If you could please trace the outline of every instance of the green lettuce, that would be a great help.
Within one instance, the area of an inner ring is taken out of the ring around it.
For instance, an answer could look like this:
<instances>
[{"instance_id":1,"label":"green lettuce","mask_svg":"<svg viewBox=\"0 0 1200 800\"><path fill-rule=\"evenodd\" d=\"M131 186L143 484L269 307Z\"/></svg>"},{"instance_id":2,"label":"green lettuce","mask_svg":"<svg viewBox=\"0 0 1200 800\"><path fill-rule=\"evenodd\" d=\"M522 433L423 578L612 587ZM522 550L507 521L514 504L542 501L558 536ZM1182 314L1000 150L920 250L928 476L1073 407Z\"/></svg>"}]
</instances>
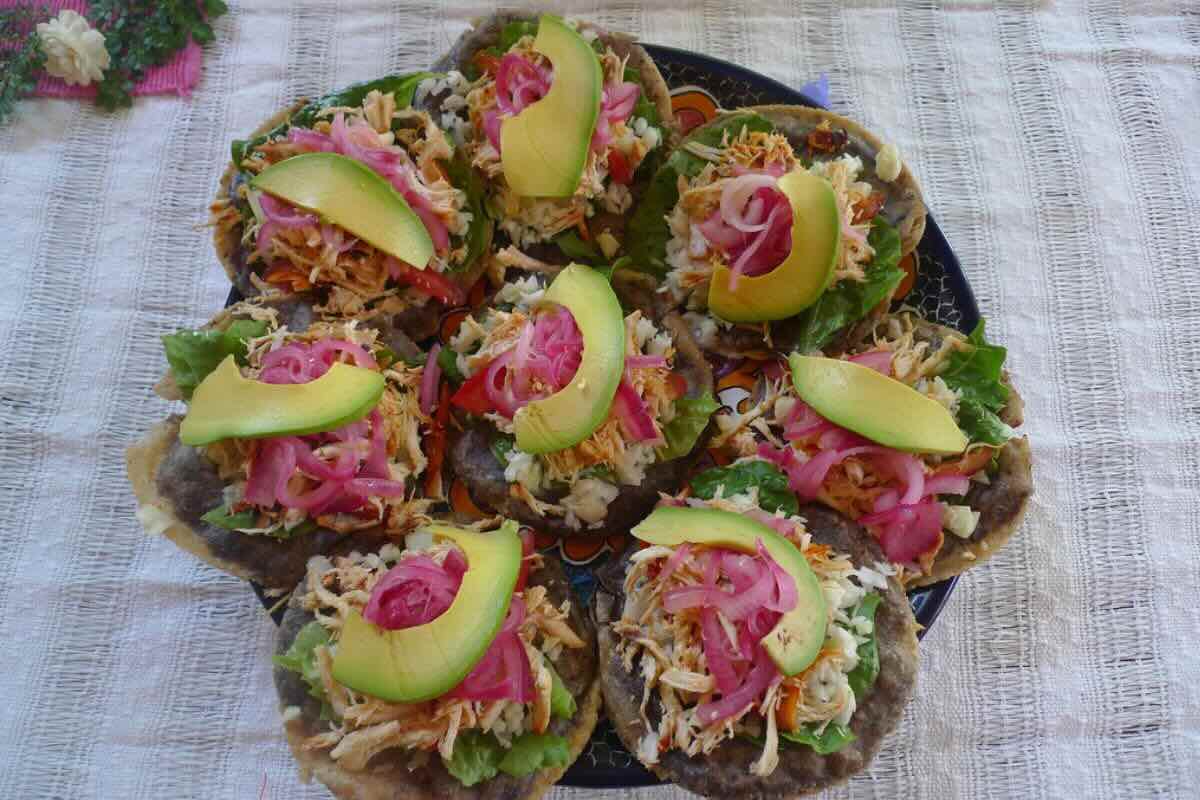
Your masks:
<instances>
[{"instance_id":1,"label":"green lettuce","mask_svg":"<svg viewBox=\"0 0 1200 800\"><path fill-rule=\"evenodd\" d=\"M817 754L825 755L837 752L857 739L856 735L847 727L830 721L820 734L816 733L817 726L814 722L802 726L796 731L779 731L779 737L787 741L807 746L813 749Z\"/></svg>"},{"instance_id":2,"label":"green lettuce","mask_svg":"<svg viewBox=\"0 0 1200 800\"><path fill-rule=\"evenodd\" d=\"M869 638L857 647L858 664L848 675L848 681L857 701L861 702L874 684L878 676L880 666L878 649L875 635L873 631ZM875 591L864 596L857 607L849 615L851 620L857 617L862 617L873 621L882 596Z\"/></svg>"},{"instance_id":3,"label":"green lettuce","mask_svg":"<svg viewBox=\"0 0 1200 800\"><path fill-rule=\"evenodd\" d=\"M438 353L437 362L443 373L449 380L455 384L461 384L465 378L458 366L457 359L457 352L451 348L447 347L443 347Z\"/></svg>"},{"instance_id":4,"label":"green lettuce","mask_svg":"<svg viewBox=\"0 0 1200 800\"><path fill-rule=\"evenodd\" d=\"M453 271L467 271L486 252L491 240L492 222L487 213L485 198L485 188L479 173L472 168L464 148L460 147L455 150L454 157L445 165L452 185L464 191L466 198L465 211L472 213L472 220L465 235L467 253L463 261L453 267Z\"/></svg>"},{"instance_id":5,"label":"green lettuce","mask_svg":"<svg viewBox=\"0 0 1200 800\"><path fill-rule=\"evenodd\" d=\"M681 175L690 179L700 172L708 162L687 151L683 145L693 142L714 147L720 146L724 135L737 136L744 127L755 132L769 132L774 129L770 122L757 114L746 113L735 115L699 130L685 138L653 176L628 224L625 238L628 252L632 259L634 268L662 278L669 270L666 260L666 248L670 233L665 219L679 200L678 179Z\"/></svg>"},{"instance_id":6,"label":"green lettuce","mask_svg":"<svg viewBox=\"0 0 1200 800\"><path fill-rule=\"evenodd\" d=\"M190 399L195 387L228 356L233 354L239 363L244 365L247 351L246 340L265 335L268 323L251 320L234 320L226 330L183 330L162 337L165 353L176 384L185 399Z\"/></svg>"},{"instance_id":7,"label":"green lettuce","mask_svg":"<svg viewBox=\"0 0 1200 800\"><path fill-rule=\"evenodd\" d=\"M276 655L271 659L275 665L300 675L309 688L308 694L322 702L321 719L333 719L334 715L324 690L316 660L315 649L330 644L330 634L315 620L302 627L284 655Z\"/></svg>"},{"instance_id":8,"label":"green lettuce","mask_svg":"<svg viewBox=\"0 0 1200 800\"><path fill-rule=\"evenodd\" d=\"M565 737L552 734L543 734L525 733L515 739L499 764L499 770L515 777L522 777L545 768L566 766L570 760L569 746Z\"/></svg>"},{"instance_id":9,"label":"green lettuce","mask_svg":"<svg viewBox=\"0 0 1200 800\"><path fill-rule=\"evenodd\" d=\"M397 107L404 108L411 105L417 86L427 78L438 77L438 73L425 72L391 75L370 81L355 84L307 103L288 120L278 125L266 133L248 140L234 140L231 146L231 155L233 162L239 169L246 153L273 137L283 134L292 126L310 128L318 121L320 112L324 109L336 106L359 107L370 90L377 90L383 93L394 92Z\"/></svg>"},{"instance_id":10,"label":"green lettuce","mask_svg":"<svg viewBox=\"0 0 1200 800\"><path fill-rule=\"evenodd\" d=\"M508 454L516 448L514 437L504 434L498 434L491 440L489 448L494 457L502 467L507 467L508 463Z\"/></svg>"},{"instance_id":11,"label":"green lettuce","mask_svg":"<svg viewBox=\"0 0 1200 800\"><path fill-rule=\"evenodd\" d=\"M564 255L571 260L590 265L603 260L602 254L592 242L583 240L576 231L570 230L556 236L553 241Z\"/></svg>"},{"instance_id":12,"label":"green lettuce","mask_svg":"<svg viewBox=\"0 0 1200 800\"><path fill-rule=\"evenodd\" d=\"M554 716L568 720L573 717L577 709L577 705L574 697L566 687L561 678L547 661L546 665L552 677L551 712Z\"/></svg>"},{"instance_id":13,"label":"green lettuce","mask_svg":"<svg viewBox=\"0 0 1200 800\"><path fill-rule=\"evenodd\" d=\"M758 502L760 507L769 512L774 513L781 509L788 515L796 515L799 509L798 502L789 485L788 478L776 467L768 462L759 460L751 460L724 467L714 468L701 473L690 479L693 495L702 499L712 499L720 488L724 497L746 493L752 487L758 487Z\"/></svg>"},{"instance_id":14,"label":"green lettuce","mask_svg":"<svg viewBox=\"0 0 1200 800\"><path fill-rule=\"evenodd\" d=\"M232 514L223 505L212 509L201 516L202 520L221 528L229 530L235 530L243 528L256 528L257 514L254 510L248 510Z\"/></svg>"},{"instance_id":15,"label":"green lettuce","mask_svg":"<svg viewBox=\"0 0 1200 800\"><path fill-rule=\"evenodd\" d=\"M444 762L448 772L466 786L472 786L496 776L501 771L515 777L523 777L545 768L566 766L571 758L566 738L557 735L526 733L514 739L510 748L505 749L493 735L475 731L464 731L456 739L451 759Z\"/></svg>"},{"instance_id":16,"label":"green lettuce","mask_svg":"<svg viewBox=\"0 0 1200 800\"><path fill-rule=\"evenodd\" d=\"M873 308L891 295L906 273L898 266L900 258L900 239L896 229L879 215L873 220L868 242L875 251L875 256L865 269L866 281L861 283L843 280L827 289L814 304L799 315L799 335L795 349L802 353L820 350L840 331L864 318Z\"/></svg>"},{"instance_id":17,"label":"green lettuce","mask_svg":"<svg viewBox=\"0 0 1200 800\"><path fill-rule=\"evenodd\" d=\"M973 442L983 442L998 446L1002 445L1015 435L1014 431L999 418L998 414L1008 401L1009 389L1002 381L1003 364L1006 358L1006 348L986 343L985 324L982 319L968 337L968 341L973 347L969 352L955 351L951 355L941 377L949 387L959 393L958 424Z\"/></svg>"},{"instance_id":18,"label":"green lettuce","mask_svg":"<svg viewBox=\"0 0 1200 800\"><path fill-rule=\"evenodd\" d=\"M538 30L538 21L528 20L519 20L507 24L502 28L498 48L498 54L502 55L510 49L522 38L526 35L536 37Z\"/></svg>"},{"instance_id":19,"label":"green lettuce","mask_svg":"<svg viewBox=\"0 0 1200 800\"><path fill-rule=\"evenodd\" d=\"M658 448L657 454L659 461L666 461L683 456L691 452L706 427L712 414L721 407L710 391L697 398L681 397L675 401L675 417L663 427L665 446Z\"/></svg>"}]
</instances>

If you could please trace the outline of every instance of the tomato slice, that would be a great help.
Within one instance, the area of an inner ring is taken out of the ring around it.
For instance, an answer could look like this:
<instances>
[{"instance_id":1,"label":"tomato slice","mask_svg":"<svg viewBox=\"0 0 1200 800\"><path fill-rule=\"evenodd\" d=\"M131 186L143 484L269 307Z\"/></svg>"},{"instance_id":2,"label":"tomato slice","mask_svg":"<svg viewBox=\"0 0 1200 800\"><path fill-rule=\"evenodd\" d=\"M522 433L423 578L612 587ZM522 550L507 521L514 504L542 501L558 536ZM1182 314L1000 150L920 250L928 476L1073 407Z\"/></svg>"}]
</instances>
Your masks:
<instances>
[{"instance_id":1,"label":"tomato slice","mask_svg":"<svg viewBox=\"0 0 1200 800\"><path fill-rule=\"evenodd\" d=\"M608 171L614 183L623 185L627 185L631 183L633 178L633 170L628 160L619 150L613 149L608 153Z\"/></svg>"},{"instance_id":2,"label":"tomato slice","mask_svg":"<svg viewBox=\"0 0 1200 800\"><path fill-rule=\"evenodd\" d=\"M498 71L500 63L500 59L494 55L481 50L477 52L473 59L475 65L479 68L481 72L490 76L495 77Z\"/></svg>"},{"instance_id":3,"label":"tomato slice","mask_svg":"<svg viewBox=\"0 0 1200 800\"><path fill-rule=\"evenodd\" d=\"M528 529L522 529L519 534L522 545L522 559L519 570L517 582L514 589L515 593L523 592L526 587L530 563L529 558L533 553L535 544L534 535L532 531Z\"/></svg>"},{"instance_id":4,"label":"tomato slice","mask_svg":"<svg viewBox=\"0 0 1200 800\"><path fill-rule=\"evenodd\" d=\"M452 404L469 412L480 416L494 409L488 399L485 386L487 371L484 367L476 371L474 375L462 384L450 399Z\"/></svg>"},{"instance_id":5,"label":"tomato slice","mask_svg":"<svg viewBox=\"0 0 1200 800\"><path fill-rule=\"evenodd\" d=\"M464 289L451 280L429 269L418 270L397 260L393 264L399 265L399 269L393 268L393 273L399 282L412 287L418 291L447 305L458 305L465 302L466 296Z\"/></svg>"}]
</instances>

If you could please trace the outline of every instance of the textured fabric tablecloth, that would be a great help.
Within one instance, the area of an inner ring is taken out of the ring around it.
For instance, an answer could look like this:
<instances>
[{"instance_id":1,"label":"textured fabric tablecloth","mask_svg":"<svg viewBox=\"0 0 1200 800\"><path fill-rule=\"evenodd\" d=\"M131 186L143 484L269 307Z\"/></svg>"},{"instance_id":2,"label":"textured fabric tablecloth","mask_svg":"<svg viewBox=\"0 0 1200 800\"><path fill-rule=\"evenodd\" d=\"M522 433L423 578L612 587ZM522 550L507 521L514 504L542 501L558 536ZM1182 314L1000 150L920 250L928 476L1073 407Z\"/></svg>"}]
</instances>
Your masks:
<instances>
[{"instance_id":1,"label":"textured fabric tablecloth","mask_svg":"<svg viewBox=\"0 0 1200 800\"><path fill-rule=\"evenodd\" d=\"M1037 493L1023 530L996 559L968 575L925 641L917 695L871 770L835 795L894 797L1195 797L1200 785L1200 682L1196 681L1200 576L1200 156L1200 12L1188 1L917 5L760 0L739 9L719 2L568 4L566 10L619 30L732 60L794 85L826 71L836 106L898 143L921 177L933 212L963 262L995 340L1008 346L1036 456ZM429 62L483 9L456 2L243 1L220 21L193 98L140 98L130 112L110 116L83 102L28 100L0 137L0 542L0 798L318 798L325 790L300 784L281 736L268 660L275 630L249 590L141 532L124 474L123 448L169 409L149 389L164 367L159 335L207 319L228 291L202 224L231 140L298 96ZM684 793L662 788L621 794L664 800Z\"/></svg>"}]
</instances>

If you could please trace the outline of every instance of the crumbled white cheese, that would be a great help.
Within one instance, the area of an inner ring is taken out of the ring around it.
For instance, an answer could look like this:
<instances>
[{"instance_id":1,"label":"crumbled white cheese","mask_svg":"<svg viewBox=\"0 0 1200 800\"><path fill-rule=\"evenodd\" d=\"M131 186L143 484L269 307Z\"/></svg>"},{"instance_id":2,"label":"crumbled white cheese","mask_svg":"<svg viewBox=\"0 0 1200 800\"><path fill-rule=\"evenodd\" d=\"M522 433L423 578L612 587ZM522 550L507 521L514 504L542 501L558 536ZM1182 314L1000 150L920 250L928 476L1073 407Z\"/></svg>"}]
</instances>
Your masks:
<instances>
[{"instance_id":1,"label":"crumbled white cheese","mask_svg":"<svg viewBox=\"0 0 1200 800\"><path fill-rule=\"evenodd\" d=\"M602 480L591 478L585 478L577 481L572 487L570 493L559 502L567 511L567 524L572 525L572 517L583 523L590 525L602 522L607 516L608 507L615 501L619 493L618 487Z\"/></svg>"},{"instance_id":2,"label":"crumbled white cheese","mask_svg":"<svg viewBox=\"0 0 1200 800\"><path fill-rule=\"evenodd\" d=\"M895 144L889 142L883 145L876 156L876 174L882 180L889 183L895 181L901 172L902 166L898 149Z\"/></svg>"},{"instance_id":3,"label":"crumbled white cheese","mask_svg":"<svg viewBox=\"0 0 1200 800\"><path fill-rule=\"evenodd\" d=\"M543 298L545 291L537 276L529 275L507 283L498 291L495 297L496 302L503 303L508 303L521 310L529 310L539 303Z\"/></svg>"},{"instance_id":4,"label":"crumbled white cheese","mask_svg":"<svg viewBox=\"0 0 1200 800\"><path fill-rule=\"evenodd\" d=\"M540 460L535 456L515 448L506 453L507 464L505 468L505 480L509 483L519 483L531 492L536 492L542 485L543 472Z\"/></svg>"},{"instance_id":5,"label":"crumbled white cheese","mask_svg":"<svg viewBox=\"0 0 1200 800\"><path fill-rule=\"evenodd\" d=\"M970 537L974 532L978 524L981 514L965 505L947 505L943 505L943 527L954 535L964 539Z\"/></svg>"}]
</instances>

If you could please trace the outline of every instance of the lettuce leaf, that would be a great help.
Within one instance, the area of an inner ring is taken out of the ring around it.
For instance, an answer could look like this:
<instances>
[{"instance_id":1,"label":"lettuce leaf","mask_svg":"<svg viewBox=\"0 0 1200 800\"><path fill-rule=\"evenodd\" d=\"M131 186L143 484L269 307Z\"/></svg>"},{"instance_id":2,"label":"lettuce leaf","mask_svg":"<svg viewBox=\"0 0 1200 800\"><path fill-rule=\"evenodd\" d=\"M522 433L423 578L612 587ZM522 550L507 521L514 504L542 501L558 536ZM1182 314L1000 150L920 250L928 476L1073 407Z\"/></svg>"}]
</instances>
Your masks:
<instances>
[{"instance_id":1,"label":"lettuce leaf","mask_svg":"<svg viewBox=\"0 0 1200 800\"><path fill-rule=\"evenodd\" d=\"M185 399L190 399L195 387L229 355L234 355L239 364L245 364L246 340L266 334L267 322L248 320L234 320L226 330L183 330L161 337L168 362L176 383Z\"/></svg>"},{"instance_id":2,"label":"lettuce leaf","mask_svg":"<svg viewBox=\"0 0 1200 800\"><path fill-rule=\"evenodd\" d=\"M980 442L999 447L1003 445L1016 436L1016 432L999 418L998 414L976 401L964 399L959 404L957 420L959 426L972 443Z\"/></svg>"},{"instance_id":3,"label":"lettuce leaf","mask_svg":"<svg viewBox=\"0 0 1200 800\"><path fill-rule=\"evenodd\" d=\"M504 749L493 735L471 730L460 733L457 737L451 759L444 762L448 772L466 786L472 786L491 778L501 771L516 777L523 777L544 768L566 766L570 758L568 742L564 737L551 734L524 733L513 740L511 749Z\"/></svg>"},{"instance_id":4,"label":"lettuce leaf","mask_svg":"<svg viewBox=\"0 0 1200 800\"><path fill-rule=\"evenodd\" d=\"M900 258L900 239L896 229L879 215L873 221L868 241L875 251L875 256L865 269L866 281L862 283L844 280L828 288L815 303L799 315L800 333L795 350L806 353L822 349L838 332L862 319L880 302L889 297L906 274L898 265Z\"/></svg>"},{"instance_id":5,"label":"lettuce leaf","mask_svg":"<svg viewBox=\"0 0 1200 800\"><path fill-rule=\"evenodd\" d=\"M567 258L590 265L603 260L603 256L599 250L593 243L583 240L573 229L554 237L553 241Z\"/></svg>"},{"instance_id":6,"label":"lettuce leaf","mask_svg":"<svg viewBox=\"0 0 1200 800\"><path fill-rule=\"evenodd\" d=\"M568 720L573 717L577 709L577 705L574 697L566 687L559 675L547 661L546 665L552 677L551 712L553 716Z\"/></svg>"},{"instance_id":7,"label":"lettuce leaf","mask_svg":"<svg viewBox=\"0 0 1200 800\"><path fill-rule=\"evenodd\" d=\"M236 530L242 528L251 528L256 527L257 513L252 510L248 510L232 514L223 505L212 509L201 516L202 520L221 528L229 530Z\"/></svg>"},{"instance_id":8,"label":"lettuce leaf","mask_svg":"<svg viewBox=\"0 0 1200 800\"><path fill-rule=\"evenodd\" d=\"M830 721L819 735L816 731L817 725L812 723L801 726L799 730L792 732L779 730L779 737L789 742L810 746L817 754L825 755L837 752L857 739L856 735L847 727Z\"/></svg>"},{"instance_id":9,"label":"lettuce leaf","mask_svg":"<svg viewBox=\"0 0 1200 800\"><path fill-rule=\"evenodd\" d=\"M449 347L444 347L438 352L437 362L443 373L451 382L457 385L463 382L465 378L458 366L457 359L457 352Z\"/></svg>"},{"instance_id":10,"label":"lettuce leaf","mask_svg":"<svg viewBox=\"0 0 1200 800\"><path fill-rule=\"evenodd\" d=\"M473 786L496 775L500 764L504 757L503 750L494 736L475 730L467 730L459 733L455 741L451 759L443 761L448 772L466 787Z\"/></svg>"},{"instance_id":11,"label":"lettuce leaf","mask_svg":"<svg viewBox=\"0 0 1200 800\"><path fill-rule=\"evenodd\" d=\"M985 324L982 319L968 337L968 342L974 346L969 352L957 351L951 354L947 367L941 376L947 385L958 392L961 398L958 413L958 424L973 442L985 442L992 445L1002 445L1014 436L1015 432L999 418L998 413L1008 401L1009 390L1001 380L1007 348L986 343Z\"/></svg>"},{"instance_id":12,"label":"lettuce leaf","mask_svg":"<svg viewBox=\"0 0 1200 800\"><path fill-rule=\"evenodd\" d=\"M322 702L321 718L326 720L335 718L322 685L315 654L316 648L329 645L331 639L327 630L318 622L314 620L300 629L292 643L283 655L273 655L272 660L275 665L287 670L298 673L309 688L308 694Z\"/></svg>"},{"instance_id":13,"label":"lettuce leaf","mask_svg":"<svg viewBox=\"0 0 1200 800\"><path fill-rule=\"evenodd\" d=\"M500 54L506 53L523 37L527 35L536 37L538 30L538 21L520 20L506 24L502 29L498 46Z\"/></svg>"},{"instance_id":14,"label":"lettuce leaf","mask_svg":"<svg viewBox=\"0 0 1200 800\"><path fill-rule=\"evenodd\" d=\"M880 666L876 635L872 632L871 636L857 647L858 664L848 675L848 681L857 701L861 702L874 684L878 676ZM857 607L849 615L851 621L858 616L874 621L876 610L883 597L877 592L871 592L864 596Z\"/></svg>"},{"instance_id":15,"label":"lettuce leaf","mask_svg":"<svg viewBox=\"0 0 1200 800\"><path fill-rule=\"evenodd\" d=\"M666 260L666 247L670 234L665 218L679 201L678 178L682 176L690 178L699 173L708 162L687 151L684 147L687 143L694 142L713 147L720 146L723 136L728 132L730 136L737 135L744 126L752 131L769 132L774 128L765 118L753 113L735 114L716 124L704 128L686 137L652 178L627 226L625 239L627 250L632 259L632 268L649 273L661 278L670 270Z\"/></svg>"},{"instance_id":16,"label":"lettuce leaf","mask_svg":"<svg viewBox=\"0 0 1200 800\"><path fill-rule=\"evenodd\" d=\"M681 397L675 401L675 417L663 427L663 433L666 444L658 449L657 456L660 461L666 461L681 457L691 452L706 427L712 414L721 407L710 391L697 398Z\"/></svg>"},{"instance_id":17,"label":"lettuce leaf","mask_svg":"<svg viewBox=\"0 0 1200 800\"><path fill-rule=\"evenodd\" d=\"M545 768L566 766L570 761L569 744L564 737L552 734L542 734L526 733L516 738L498 765L500 770L514 777L522 777Z\"/></svg>"},{"instance_id":18,"label":"lettuce leaf","mask_svg":"<svg viewBox=\"0 0 1200 800\"><path fill-rule=\"evenodd\" d=\"M745 493L752 487L758 487L758 502L760 507L772 514L781 509L788 515L796 515L799 510L798 501L790 489L788 479L778 468L766 461L750 460L729 466L710 469L695 476L691 481L692 493L700 499L712 499L720 488L724 497Z\"/></svg>"},{"instance_id":19,"label":"lettuce leaf","mask_svg":"<svg viewBox=\"0 0 1200 800\"><path fill-rule=\"evenodd\" d=\"M479 173L472 168L464 148L458 147L450 161L445 163L447 173L452 185L464 191L466 198L465 210L473 215L464 239L468 250L462 262L454 266L452 271L460 272L468 271L487 249L491 238L491 228L493 223L486 209L484 185Z\"/></svg>"}]
</instances>

